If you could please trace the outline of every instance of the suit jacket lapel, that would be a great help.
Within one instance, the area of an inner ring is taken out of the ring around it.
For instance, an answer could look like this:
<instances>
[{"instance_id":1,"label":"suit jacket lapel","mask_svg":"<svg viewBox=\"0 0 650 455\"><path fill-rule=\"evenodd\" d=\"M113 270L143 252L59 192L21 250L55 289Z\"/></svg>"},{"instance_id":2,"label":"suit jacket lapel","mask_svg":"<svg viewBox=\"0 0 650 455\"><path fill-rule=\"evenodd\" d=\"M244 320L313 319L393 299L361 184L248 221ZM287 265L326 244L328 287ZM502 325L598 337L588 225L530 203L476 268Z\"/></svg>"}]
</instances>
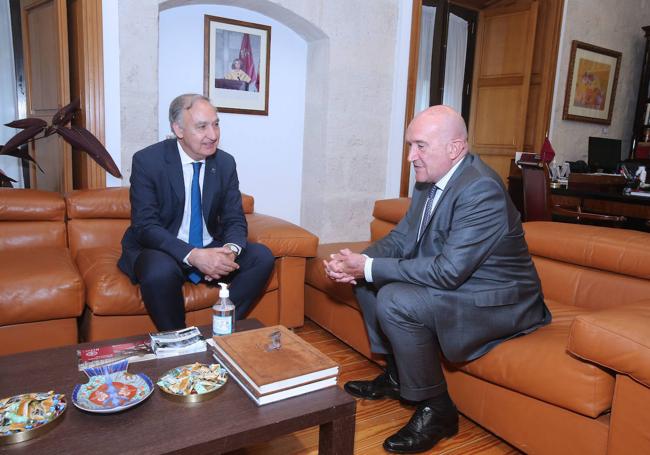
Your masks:
<instances>
[{"instance_id":1,"label":"suit jacket lapel","mask_svg":"<svg viewBox=\"0 0 650 455\"><path fill-rule=\"evenodd\" d=\"M219 191L219 182L217 175L216 156L219 152L218 150L217 153L207 158L205 164L205 168L203 186L202 203L203 215L207 226L210 215L215 198L214 195Z\"/></svg>"},{"instance_id":2,"label":"suit jacket lapel","mask_svg":"<svg viewBox=\"0 0 650 455\"><path fill-rule=\"evenodd\" d=\"M436 206L434 210L434 214L429 221L426 226L422 226L422 234L420 237L420 242L424 236L424 232L428 229L432 222L435 217L435 213L439 211L439 209L442 205L447 194L449 194L450 190L463 172L466 167L470 166L473 161L473 155L468 154L463 160L450 179L438 199ZM424 206L424 202L422 202L422 208L419 210L421 215ZM427 197L423 197L422 200L425 201ZM427 187L427 190L431 187Z\"/></svg>"},{"instance_id":3,"label":"suit jacket lapel","mask_svg":"<svg viewBox=\"0 0 650 455\"><path fill-rule=\"evenodd\" d=\"M184 202L185 194L182 166L178 150L177 140L171 140L166 143L165 150L165 157L170 183L182 206Z\"/></svg>"}]
</instances>

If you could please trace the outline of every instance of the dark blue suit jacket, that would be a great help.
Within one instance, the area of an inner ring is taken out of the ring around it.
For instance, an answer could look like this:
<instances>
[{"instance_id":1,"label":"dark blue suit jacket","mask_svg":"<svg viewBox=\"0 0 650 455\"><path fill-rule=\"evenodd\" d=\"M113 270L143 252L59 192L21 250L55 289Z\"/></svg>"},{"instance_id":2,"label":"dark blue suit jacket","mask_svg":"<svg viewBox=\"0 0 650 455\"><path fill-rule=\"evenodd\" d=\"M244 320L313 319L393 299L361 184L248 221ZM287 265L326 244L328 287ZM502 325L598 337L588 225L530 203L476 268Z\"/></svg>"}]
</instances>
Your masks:
<instances>
[{"instance_id":1,"label":"dark blue suit jacket","mask_svg":"<svg viewBox=\"0 0 650 455\"><path fill-rule=\"evenodd\" d=\"M157 249L165 252L177 260L181 266L188 267L182 261L194 247L176 237L182 221L184 207L185 193L182 168L176 139L169 139L152 145L134 154L130 182L131 224L125 233L122 242L122 255L118 263L119 268L135 282L134 264L142 249ZM245 249L247 236L247 224L243 211L235 160L230 154L218 149L215 155L206 158L202 196L203 215L208 231L215 240L215 244L234 243Z\"/></svg>"}]
</instances>

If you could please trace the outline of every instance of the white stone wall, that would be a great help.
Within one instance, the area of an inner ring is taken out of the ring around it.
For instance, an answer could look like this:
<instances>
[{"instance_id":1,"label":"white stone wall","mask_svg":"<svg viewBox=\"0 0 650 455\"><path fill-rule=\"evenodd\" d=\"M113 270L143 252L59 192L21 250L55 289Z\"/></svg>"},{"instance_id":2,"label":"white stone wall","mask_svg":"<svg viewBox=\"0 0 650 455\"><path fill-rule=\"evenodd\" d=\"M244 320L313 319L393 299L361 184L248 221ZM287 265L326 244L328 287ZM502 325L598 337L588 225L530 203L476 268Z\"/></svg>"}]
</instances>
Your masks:
<instances>
[{"instance_id":1,"label":"white stone wall","mask_svg":"<svg viewBox=\"0 0 650 455\"><path fill-rule=\"evenodd\" d=\"M304 37L308 44L308 54L304 140L301 225L318 235L322 242L367 239L370 235L368 225L374 200L385 197L389 135L394 83L395 47L399 4L397 0L231 0L207 2L172 0L119 0L121 128L121 146L124 174L129 177L132 153L158 139L158 9L197 3L228 4L257 11L285 24Z\"/></svg>"},{"instance_id":2,"label":"white stone wall","mask_svg":"<svg viewBox=\"0 0 650 455\"><path fill-rule=\"evenodd\" d=\"M650 0L625 0L618 2L607 0L566 0L564 21L558 59L550 138L557 155L555 160L587 160L588 136L623 139L622 158L627 158L630 148L632 129L640 79L645 40L641 26L650 25ZM573 39L620 52L622 57L611 125L606 125L576 121L562 120L562 115L571 47Z\"/></svg>"}]
</instances>

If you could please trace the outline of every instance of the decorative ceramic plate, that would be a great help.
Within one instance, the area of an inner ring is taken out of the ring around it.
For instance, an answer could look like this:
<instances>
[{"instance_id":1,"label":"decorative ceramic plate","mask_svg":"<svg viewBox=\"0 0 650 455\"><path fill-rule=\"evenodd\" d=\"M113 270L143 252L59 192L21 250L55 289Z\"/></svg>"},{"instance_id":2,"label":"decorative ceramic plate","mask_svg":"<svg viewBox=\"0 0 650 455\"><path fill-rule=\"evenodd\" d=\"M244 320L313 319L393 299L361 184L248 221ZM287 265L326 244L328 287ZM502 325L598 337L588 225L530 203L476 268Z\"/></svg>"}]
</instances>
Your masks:
<instances>
[{"instance_id":1,"label":"decorative ceramic plate","mask_svg":"<svg viewBox=\"0 0 650 455\"><path fill-rule=\"evenodd\" d=\"M68 405L63 394L56 394L51 391L46 393L28 393L0 399L0 445L18 443L38 436L50 430L60 421L59 417L63 414Z\"/></svg>"},{"instance_id":2,"label":"decorative ceramic plate","mask_svg":"<svg viewBox=\"0 0 650 455\"><path fill-rule=\"evenodd\" d=\"M72 402L78 408L85 411L96 413L112 413L119 412L132 407L146 399L154 390L153 384L149 377L143 373L133 374L127 372L128 358L119 362L84 370L90 379L87 383L75 385L72 395Z\"/></svg>"},{"instance_id":3,"label":"decorative ceramic plate","mask_svg":"<svg viewBox=\"0 0 650 455\"><path fill-rule=\"evenodd\" d=\"M227 380L227 371L219 364L211 364L209 365L198 363L188 365L180 366L167 371L164 375L160 377L157 383L161 390L165 393L165 397L178 401L189 402L198 402L207 400L214 397L216 392L223 386Z\"/></svg>"}]
</instances>

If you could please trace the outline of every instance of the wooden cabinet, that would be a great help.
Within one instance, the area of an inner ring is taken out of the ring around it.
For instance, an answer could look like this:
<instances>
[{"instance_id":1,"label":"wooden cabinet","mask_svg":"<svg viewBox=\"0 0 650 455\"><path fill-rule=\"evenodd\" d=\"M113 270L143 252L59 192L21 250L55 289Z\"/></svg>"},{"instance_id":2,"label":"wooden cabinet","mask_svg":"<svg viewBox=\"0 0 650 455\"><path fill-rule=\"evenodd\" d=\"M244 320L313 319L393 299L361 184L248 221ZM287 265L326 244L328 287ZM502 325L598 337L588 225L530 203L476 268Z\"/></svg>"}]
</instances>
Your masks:
<instances>
[{"instance_id":1,"label":"wooden cabinet","mask_svg":"<svg viewBox=\"0 0 650 455\"><path fill-rule=\"evenodd\" d=\"M632 158L642 158L646 159L650 158L650 26L645 26L643 29L645 33L646 43L640 82L636 113L633 128L633 135L631 155Z\"/></svg>"}]
</instances>

